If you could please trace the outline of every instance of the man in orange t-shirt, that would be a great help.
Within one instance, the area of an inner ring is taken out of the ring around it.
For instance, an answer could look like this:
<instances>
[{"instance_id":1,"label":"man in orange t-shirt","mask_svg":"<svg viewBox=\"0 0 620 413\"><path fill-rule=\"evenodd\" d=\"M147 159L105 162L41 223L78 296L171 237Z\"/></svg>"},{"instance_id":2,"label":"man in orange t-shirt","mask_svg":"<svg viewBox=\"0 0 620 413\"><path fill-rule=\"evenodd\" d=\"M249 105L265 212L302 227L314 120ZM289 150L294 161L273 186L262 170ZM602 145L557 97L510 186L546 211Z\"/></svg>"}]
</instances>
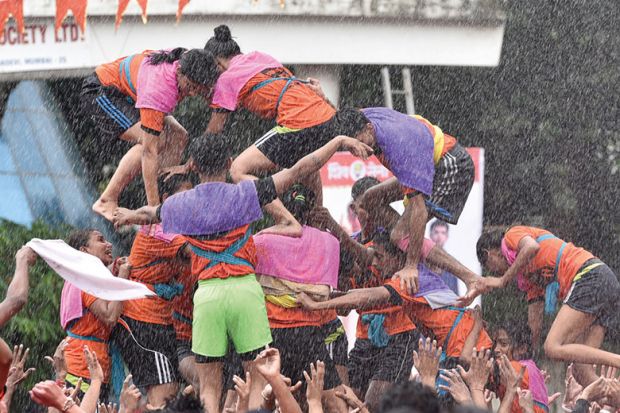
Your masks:
<instances>
[{"instance_id":1,"label":"man in orange t-shirt","mask_svg":"<svg viewBox=\"0 0 620 413\"><path fill-rule=\"evenodd\" d=\"M485 270L498 277L484 277L485 289L502 288L516 278L520 289L527 293L528 303L528 319L533 337L533 344L537 345L542 330L543 312L553 313L556 309L556 301L561 299L562 303L544 343L545 354L552 359L583 363L576 366L576 378L584 386L597 379L591 364L600 364L620 368L620 356L600 349L607 330L618 332L620 328L620 283L616 274L605 264L588 251L557 237L545 229L525 226L516 226L509 228L486 228L477 243L477 255Z\"/></svg>"},{"instance_id":2,"label":"man in orange t-shirt","mask_svg":"<svg viewBox=\"0 0 620 413\"><path fill-rule=\"evenodd\" d=\"M183 285L180 280L189 276L189 266L182 252L187 243L185 237L174 234L164 234L160 224L142 226L135 237L129 258L132 267L129 279L143 284L156 293L156 297L126 301L121 318L122 322L117 325L112 336L129 368L136 386L146 389L148 404L154 407L163 406L167 400L175 395L179 383L176 337L175 330L172 324L172 300L182 293ZM161 198L165 200L169 196L192 188L192 184L188 175L174 175L167 179L160 178L158 183Z\"/></svg>"},{"instance_id":3,"label":"man in orange t-shirt","mask_svg":"<svg viewBox=\"0 0 620 413\"><path fill-rule=\"evenodd\" d=\"M87 346L96 354L104 372L103 387L101 393L101 400L106 400L110 390L108 386L110 377L111 362L108 348L108 344L112 330L116 324L123 307L123 302L102 300L82 291L80 297L83 310L81 317L71 320L65 328L69 340L64 352L67 369L66 381L68 386L76 386L79 378L83 379L81 391L86 392L90 382L90 375L85 357L83 347ZM68 238L67 242L71 247L99 258L105 266L112 267L112 273L122 278L129 278L129 266L126 262L116 266L112 256L112 246L98 230L89 229L72 231Z\"/></svg>"}]
</instances>

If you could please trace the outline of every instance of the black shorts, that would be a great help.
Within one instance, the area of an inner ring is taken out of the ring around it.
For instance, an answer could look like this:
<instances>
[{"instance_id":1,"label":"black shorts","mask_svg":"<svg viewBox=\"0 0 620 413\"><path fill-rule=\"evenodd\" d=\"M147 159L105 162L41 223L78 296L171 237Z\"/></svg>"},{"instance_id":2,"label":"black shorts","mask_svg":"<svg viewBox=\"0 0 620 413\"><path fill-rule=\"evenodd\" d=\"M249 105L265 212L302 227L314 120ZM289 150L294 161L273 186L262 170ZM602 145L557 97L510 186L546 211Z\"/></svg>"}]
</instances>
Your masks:
<instances>
[{"instance_id":1,"label":"black shorts","mask_svg":"<svg viewBox=\"0 0 620 413\"><path fill-rule=\"evenodd\" d=\"M135 107L135 103L132 98L124 94L116 88L111 86L102 86L96 74L92 74L83 81L80 99L80 110L83 117L92 121L97 130L97 132L103 139L117 139L127 130L140 121L140 111Z\"/></svg>"},{"instance_id":2,"label":"black shorts","mask_svg":"<svg viewBox=\"0 0 620 413\"><path fill-rule=\"evenodd\" d=\"M281 357L281 371L283 375L290 378L293 384L301 381L303 384L302 394L305 394L306 381L303 375L303 371L310 372L310 363L314 363L318 360L325 362L325 368L324 389L329 390L341 385L341 381L337 372L335 363L330 357L325 344L325 336L322 327L316 327L309 326L305 327L283 328L272 329L272 333L273 341L272 346L279 349Z\"/></svg>"},{"instance_id":3,"label":"black shorts","mask_svg":"<svg viewBox=\"0 0 620 413\"><path fill-rule=\"evenodd\" d=\"M443 156L435 167L435 171L433 183L433 190L432 194L425 202L430 215L451 224L457 224L459 218L462 212L474 182L475 172L474 164L472 159L468 152L461 145L457 144L452 149Z\"/></svg>"},{"instance_id":4,"label":"black shorts","mask_svg":"<svg viewBox=\"0 0 620 413\"><path fill-rule=\"evenodd\" d=\"M383 348L375 347L369 339L357 339L354 347L349 354L348 368L351 387L360 391L365 394L371 381L383 381L391 383L405 382L409 379L413 365L413 352L417 347L418 332L414 330L391 336L387 346Z\"/></svg>"},{"instance_id":5,"label":"black shorts","mask_svg":"<svg viewBox=\"0 0 620 413\"><path fill-rule=\"evenodd\" d=\"M119 348L124 361L127 365L133 377L133 381L136 386L142 388L150 386L175 382L178 378L178 367L176 334L172 325L162 325L137 321L123 316L122 318L131 330L131 334L122 324L117 324L113 331L111 338Z\"/></svg>"},{"instance_id":6,"label":"black shorts","mask_svg":"<svg viewBox=\"0 0 620 413\"><path fill-rule=\"evenodd\" d=\"M337 366L346 366L348 361L348 339L344 327L339 319L336 319L322 326L325 343L327 350L331 358Z\"/></svg>"},{"instance_id":7,"label":"black shorts","mask_svg":"<svg viewBox=\"0 0 620 413\"><path fill-rule=\"evenodd\" d=\"M289 168L296 164L300 159L325 145L338 134L335 125L335 116L329 120L321 124L315 126L294 131L285 131L280 127L273 128L254 143L254 144L270 161L283 168Z\"/></svg>"},{"instance_id":8,"label":"black shorts","mask_svg":"<svg viewBox=\"0 0 620 413\"><path fill-rule=\"evenodd\" d=\"M191 346L192 344L191 340L181 340L177 339L176 343L177 362L180 364L182 360L186 358L194 355L191 350Z\"/></svg>"},{"instance_id":9,"label":"black shorts","mask_svg":"<svg viewBox=\"0 0 620 413\"><path fill-rule=\"evenodd\" d=\"M578 280L574 282L564 302L568 306L578 311L593 315L596 317L595 323L604 327L609 331L616 332L620 332L620 302L618 299L620 296L620 283L616 274L607 265L596 259L590 259L580 269L578 273L590 265L597 263L602 264L586 273Z\"/></svg>"}]
</instances>

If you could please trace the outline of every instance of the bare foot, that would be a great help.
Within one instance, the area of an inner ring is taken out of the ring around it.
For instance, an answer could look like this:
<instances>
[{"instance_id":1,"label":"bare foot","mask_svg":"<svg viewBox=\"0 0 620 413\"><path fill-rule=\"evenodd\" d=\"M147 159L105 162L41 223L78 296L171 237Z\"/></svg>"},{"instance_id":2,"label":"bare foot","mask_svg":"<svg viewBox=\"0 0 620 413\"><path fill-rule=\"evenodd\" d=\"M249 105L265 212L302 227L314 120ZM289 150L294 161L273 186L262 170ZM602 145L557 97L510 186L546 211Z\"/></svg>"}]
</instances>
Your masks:
<instances>
[{"instance_id":1,"label":"bare foot","mask_svg":"<svg viewBox=\"0 0 620 413\"><path fill-rule=\"evenodd\" d=\"M114 212L118 207L118 202L104 199L103 198L99 198L92 207L92 210L96 213L102 216L109 221L112 222L113 218Z\"/></svg>"}]
</instances>

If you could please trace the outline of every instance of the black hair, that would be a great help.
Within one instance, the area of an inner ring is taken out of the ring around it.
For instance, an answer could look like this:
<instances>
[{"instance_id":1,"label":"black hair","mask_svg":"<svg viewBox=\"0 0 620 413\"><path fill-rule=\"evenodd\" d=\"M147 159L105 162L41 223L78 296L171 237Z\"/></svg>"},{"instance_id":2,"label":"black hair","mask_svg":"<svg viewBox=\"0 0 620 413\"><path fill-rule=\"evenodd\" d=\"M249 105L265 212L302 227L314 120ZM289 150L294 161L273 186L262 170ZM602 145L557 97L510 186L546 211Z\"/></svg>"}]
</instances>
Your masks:
<instances>
[{"instance_id":1,"label":"black hair","mask_svg":"<svg viewBox=\"0 0 620 413\"><path fill-rule=\"evenodd\" d=\"M193 395L181 395L167 402L166 406L160 410L156 410L156 412L163 413L203 413L203 408L201 402Z\"/></svg>"},{"instance_id":2,"label":"black hair","mask_svg":"<svg viewBox=\"0 0 620 413\"><path fill-rule=\"evenodd\" d=\"M336 134L343 135L350 137L354 137L361 132L370 122L361 110L348 107L349 108L344 108L338 111L335 116Z\"/></svg>"},{"instance_id":3,"label":"black hair","mask_svg":"<svg viewBox=\"0 0 620 413\"><path fill-rule=\"evenodd\" d=\"M351 189L351 195L354 201L356 200L362 195L370 188L379 184L381 182L374 177L369 176L365 176L357 180L353 185Z\"/></svg>"},{"instance_id":4,"label":"black hair","mask_svg":"<svg viewBox=\"0 0 620 413\"><path fill-rule=\"evenodd\" d=\"M221 134L206 134L192 139L189 145L189 152L193 160L195 167L202 173L208 175L214 175L227 169L227 161L231 158L233 151L229 138L225 135Z\"/></svg>"},{"instance_id":5,"label":"black hair","mask_svg":"<svg viewBox=\"0 0 620 413\"><path fill-rule=\"evenodd\" d=\"M214 29L214 36L209 39L205 45L204 49L210 51L216 58L229 58L241 54L240 46L232 38L230 28L226 25L220 25Z\"/></svg>"},{"instance_id":6,"label":"black hair","mask_svg":"<svg viewBox=\"0 0 620 413\"><path fill-rule=\"evenodd\" d=\"M73 248L79 250L83 247L87 247L91 234L97 229L90 228L85 229L77 229L70 232L67 238L67 244Z\"/></svg>"},{"instance_id":7,"label":"black hair","mask_svg":"<svg viewBox=\"0 0 620 413\"><path fill-rule=\"evenodd\" d=\"M530 359L532 355L531 351L532 347L531 330L526 320L519 318L514 319L505 320L496 326L495 331L504 330L510 338L513 349L517 348L521 348L525 350L525 357Z\"/></svg>"},{"instance_id":8,"label":"black hair","mask_svg":"<svg viewBox=\"0 0 620 413\"><path fill-rule=\"evenodd\" d=\"M297 220L300 224L305 225L307 222L309 212L314 208L316 196L313 191L300 184L295 184L282 196L281 200L286 208Z\"/></svg>"},{"instance_id":9,"label":"black hair","mask_svg":"<svg viewBox=\"0 0 620 413\"><path fill-rule=\"evenodd\" d=\"M506 231L506 227L501 226L492 226L484 229L480 237L477 242L476 249L477 257L482 266L485 266L488 256L488 250L497 249L501 248L501 243Z\"/></svg>"},{"instance_id":10,"label":"black hair","mask_svg":"<svg viewBox=\"0 0 620 413\"><path fill-rule=\"evenodd\" d=\"M190 182L193 186L195 182L193 178L190 174L175 174L177 175L167 176L163 175L158 178L158 183L159 193L160 199L163 199L165 195L169 196L175 194L180 188L183 183Z\"/></svg>"},{"instance_id":11,"label":"black hair","mask_svg":"<svg viewBox=\"0 0 620 413\"><path fill-rule=\"evenodd\" d=\"M433 231L433 229L439 226L440 227L444 227L448 230L449 230L449 226L447 222L444 221L439 219L435 219L432 223L430 227L430 231Z\"/></svg>"},{"instance_id":12,"label":"black hair","mask_svg":"<svg viewBox=\"0 0 620 413\"><path fill-rule=\"evenodd\" d=\"M390 233L384 229L379 229L373 234L372 241L374 245L380 246L385 249L388 254L396 256L400 258L404 258L407 254L404 252L393 243L390 237Z\"/></svg>"},{"instance_id":13,"label":"black hair","mask_svg":"<svg viewBox=\"0 0 620 413\"><path fill-rule=\"evenodd\" d=\"M440 413L440 405L433 389L427 387L417 382L408 381L393 385L389 390L385 392L381 399L379 407L379 413L386 413L397 409L402 412L404 408L413 412Z\"/></svg>"},{"instance_id":14,"label":"black hair","mask_svg":"<svg viewBox=\"0 0 620 413\"><path fill-rule=\"evenodd\" d=\"M189 78L192 82L203 85L210 86L214 85L220 74L213 54L208 51L201 49L193 49L189 50L180 47L170 50L162 50L154 53L149 56L149 63L153 65L157 65L179 61L180 72Z\"/></svg>"}]
</instances>

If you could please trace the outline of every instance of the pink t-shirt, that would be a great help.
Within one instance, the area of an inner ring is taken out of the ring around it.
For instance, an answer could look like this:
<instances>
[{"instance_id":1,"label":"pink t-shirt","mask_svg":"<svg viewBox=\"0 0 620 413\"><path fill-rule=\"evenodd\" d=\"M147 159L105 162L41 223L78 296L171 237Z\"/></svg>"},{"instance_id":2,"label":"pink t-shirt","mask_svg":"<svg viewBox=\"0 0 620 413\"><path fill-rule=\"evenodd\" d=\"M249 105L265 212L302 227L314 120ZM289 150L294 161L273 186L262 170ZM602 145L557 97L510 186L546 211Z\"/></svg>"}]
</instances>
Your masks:
<instances>
[{"instance_id":1,"label":"pink t-shirt","mask_svg":"<svg viewBox=\"0 0 620 413\"><path fill-rule=\"evenodd\" d=\"M424 238L422 248L420 253L420 257L421 261L425 261L432 248L436 245L433 241L427 238ZM398 242L398 247L404 252L406 252L409 245L409 236L407 236Z\"/></svg>"},{"instance_id":2,"label":"pink t-shirt","mask_svg":"<svg viewBox=\"0 0 620 413\"><path fill-rule=\"evenodd\" d=\"M177 77L177 71L179 64L178 60L172 63L164 63L157 65L153 65L149 63L150 60L148 56L142 62L138 73L137 88L137 99L135 107L138 108L152 109L167 114L171 113L177 105L179 96Z\"/></svg>"},{"instance_id":3,"label":"pink t-shirt","mask_svg":"<svg viewBox=\"0 0 620 413\"><path fill-rule=\"evenodd\" d=\"M239 93L248 81L257 74L267 69L282 67L282 64L274 58L266 54L256 51L245 54L241 54L236 56L231 59L228 69L221 74L216 83L212 101L212 106L223 108L232 112L237 109Z\"/></svg>"}]
</instances>

